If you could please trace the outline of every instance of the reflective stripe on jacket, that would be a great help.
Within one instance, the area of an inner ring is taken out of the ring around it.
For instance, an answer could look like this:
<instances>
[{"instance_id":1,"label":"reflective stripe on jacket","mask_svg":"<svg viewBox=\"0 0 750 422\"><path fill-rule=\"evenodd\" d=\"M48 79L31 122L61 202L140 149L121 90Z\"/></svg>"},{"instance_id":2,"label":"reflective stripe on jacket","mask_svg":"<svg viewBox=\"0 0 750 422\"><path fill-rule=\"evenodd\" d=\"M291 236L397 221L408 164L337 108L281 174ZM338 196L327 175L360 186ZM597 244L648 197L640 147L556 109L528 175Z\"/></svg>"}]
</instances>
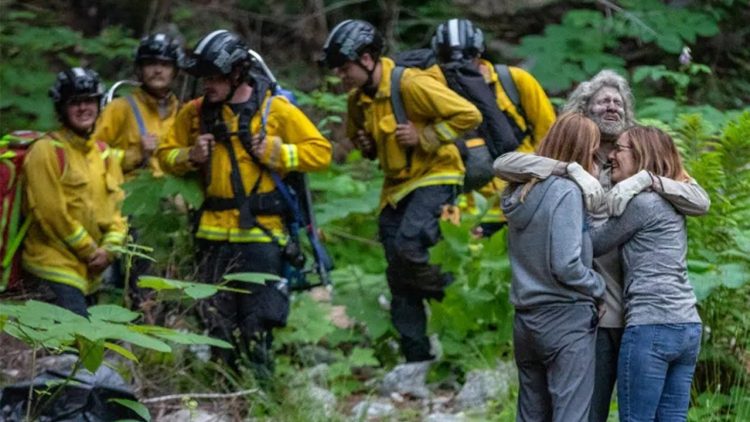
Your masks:
<instances>
[{"instance_id":1,"label":"reflective stripe on jacket","mask_svg":"<svg viewBox=\"0 0 750 422\"><path fill-rule=\"evenodd\" d=\"M350 91L347 124L347 135L351 140L355 137L357 130L362 129L371 135L375 142L380 166L385 175L380 204L381 209L388 205L394 206L403 198L416 188L433 185L459 185L463 183L464 166L454 142L460 135L478 126L481 121L481 115L475 106L451 90L428 71L411 68L405 69L401 81L401 94L408 119L414 124L419 134L420 143L412 148L407 148L399 144L395 135L397 123L391 105L391 72L395 64L390 58L381 58L381 79L374 99L358 90ZM421 145L441 143L435 152L427 152ZM358 121L354 116L361 116L363 121Z\"/></svg>"},{"instance_id":2,"label":"reflective stripe on jacket","mask_svg":"<svg viewBox=\"0 0 750 422\"><path fill-rule=\"evenodd\" d=\"M104 158L110 150L101 151L92 139L83 139L64 128L35 142L28 153L23 166L27 207L26 213L31 216L32 222L24 242L22 257L24 268L31 273L46 280L71 285L88 295L98 287L99 275L88 274L87 259L97 248L124 244L128 226L119 211L124 192L120 189L122 174L118 161ZM64 151L64 166L61 174L58 152L59 147Z\"/></svg>"},{"instance_id":3,"label":"reflective stripe on jacket","mask_svg":"<svg viewBox=\"0 0 750 422\"><path fill-rule=\"evenodd\" d=\"M331 162L331 145L302 111L281 96L274 96L271 104L266 129L267 148L265 156L260 158L264 163L276 169L282 176L292 170L305 172L325 169ZM163 170L178 176L198 170L189 161L189 152L200 133L200 99L186 104L179 112L172 127L160 144L156 154ZM196 237L216 241L243 242L269 242L273 240L262 228L241 229L239 223L239 209L218 211L205 210L201 216ZM247 152L237 136L231 136L229 141L237 159L245 193L250 193L260 177L256 193L272 192L276 187L270 173L262 169ZM210 182L205 191L207 197L234 198L231 180L231 162L226 143L217 143L210 156ZM283 237L286 232L281 217L276 215L257 216L257 222L275 236ZM237 132L239 123L239 115L235 115L230 107L225 104L222 110L222 117L230 132ZM251 134L258 134L261 124L261 116L271 96L269 92L250 122Z\"/></svg>"}]
</instances>

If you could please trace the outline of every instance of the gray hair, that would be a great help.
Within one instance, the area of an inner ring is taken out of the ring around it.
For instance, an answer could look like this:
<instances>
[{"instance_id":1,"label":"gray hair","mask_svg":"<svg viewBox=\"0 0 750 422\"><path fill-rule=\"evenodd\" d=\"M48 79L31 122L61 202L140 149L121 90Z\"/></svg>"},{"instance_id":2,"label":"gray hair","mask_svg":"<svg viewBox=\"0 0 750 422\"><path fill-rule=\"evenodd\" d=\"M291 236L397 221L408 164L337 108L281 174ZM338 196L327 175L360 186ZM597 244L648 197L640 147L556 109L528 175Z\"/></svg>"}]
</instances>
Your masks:
<instances>
[{"instance_id":1,"label":"gray hair","mask_svg":"<svg viewBox=\"0 0 750 422\"><path fill-rule=\"evenodd\" d=\"M606 69L601 71L591 79L580 83L569 96L568 100L562 108L562 112L579 112L589 117L588 109L589 103L592 97L603 87L610 87L614 88L619 92L623 99L625 112L624 121L626 127L630 127L634 125L634 98L628 82L621 76L612 70Z\"/></svg>"}]
</instances>

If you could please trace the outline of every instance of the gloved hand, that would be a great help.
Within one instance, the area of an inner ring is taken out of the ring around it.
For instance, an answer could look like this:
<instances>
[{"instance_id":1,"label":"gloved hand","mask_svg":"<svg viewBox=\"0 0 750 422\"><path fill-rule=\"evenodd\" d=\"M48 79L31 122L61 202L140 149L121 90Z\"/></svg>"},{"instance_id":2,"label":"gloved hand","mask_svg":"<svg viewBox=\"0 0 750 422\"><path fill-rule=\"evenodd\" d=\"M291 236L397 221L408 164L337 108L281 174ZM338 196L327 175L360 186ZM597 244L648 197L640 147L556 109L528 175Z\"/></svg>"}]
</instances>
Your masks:
<instances>
[{"instance_id":1,"label":"gloved hand","mask_svg":"<svg viewBox=\"0 0 750 422\"><path fill-rule=\"evenodd\" d=\"M620 216L624 211L627 205L633 196L652 186L653 180L650 174L647 170L642 170L634 175L616 184L607 194L606 199L608 213L612 216Z\"/></svg>"},{"instance_id":2,"label":"gloved hand","mask_svg":"<svg viewBox=\"0 0 750 422\"><path fill-rule=\"evenodd\" d=\"M576 162L571 162L566 168L568 177L576 183L581 188L586 209L590 212L596 212L602 205L604 198L604 191L598 180L584 169L581 165Z\"/></svg>"},{"instance_id":3,"label":"gloved hand","mask_svg":"<svg viewBox=\"0 0 750 422\"><path fill-rule=\"evenodd\" d=\"M279 136L267 136L261 139L259 135L255 135L252 139L252 151L262 164L275 171L279 171L283 169L283 165L282 150L283 142Z\"/></svg>"}]
</instances>

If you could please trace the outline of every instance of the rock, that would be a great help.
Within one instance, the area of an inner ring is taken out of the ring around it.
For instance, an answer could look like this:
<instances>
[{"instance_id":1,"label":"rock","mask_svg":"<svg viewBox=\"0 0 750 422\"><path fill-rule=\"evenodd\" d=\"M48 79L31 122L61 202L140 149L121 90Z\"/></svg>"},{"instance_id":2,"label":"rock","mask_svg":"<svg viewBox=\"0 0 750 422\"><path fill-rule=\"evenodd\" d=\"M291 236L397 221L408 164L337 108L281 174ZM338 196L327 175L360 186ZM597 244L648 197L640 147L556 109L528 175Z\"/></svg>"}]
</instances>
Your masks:
<instances>
[{"instance_id":1,"label":"rock","mask_svg":"<svg viewBox=\"0 0 750 422\"><path fill-rule=\"evenodd\" d=\"M401 395L408 395L417 398L424 398L428 397L430 393L425 384L426 376L432 361L424 361L397 365L395 368L385 375L380 387L380 391L382 395L388 396L395 392Z\"/></svg>"},{"instance_id":2,"label":"rock","mask_svg":"<svg viewBox=\"0 0 750 422\"><path fill-rule=\"evenodd\" d=\"M198 409L194 410L183 409L176 412L171 413L159 418L158 422L231 422L229 418L202 410Z\"/></svg>"},{"instance_id":3,"label":"rock","mask_svg":"<svg viewBox=\"0 0 750 422\"><path fill-rule=\"evenodd\" d=\"M315 385L310 385L307 391L310 399L319 404L325 416L329 418L333 416L336 410L337 400L334 394L330 391Z\"/></svg>"},{"instance_id":4,"label":"rock","mask_svg":"<svg viewBox=\"0 0 750 422\"><path fill-rule=\"evenodd\" d=\"M491 400L500 400L507 396L511 384L515 383L517 378L515 366L511 363L500 362L496 369L486 370L475 370L468 373L466 380L461 390L456 397L456 409L465 410L479 408L484 408L487 402Z\"/></svg>"},{"instance_id":5,"label":"rock","mask_svg":"<svg viewBox=\"0 0 750 422\"><path fill-rule=\"evenodd\" d=\"M355 405L352 411L355 420L358 421L373 419L383 418L394 415L396 411L394 405L387 401L383 400L369 401L371 400L364 400Z\"/></svg>"},{"instance_id":6,"label":"rock","mask_svg":"<svg viewBox=\"0 0 750 422\"><path fill-rule=\"evenodd\" d=\"M317 386L324 387L328 385L328 381L327 378L329 370L329 365L325 363L321 363L306 370L307 378Z\"/></svg>"},{"instance_id":7,"label":"rock","mask_svg":"<svg viewBox=\"0 0 750 422\"><path fill-rule=\"evenodd\" d=\"M437 412L429 415L424 418L423 422L464 422L469 420L463 413L455 414L449 414Z\"/></svg>"}]
</instances>

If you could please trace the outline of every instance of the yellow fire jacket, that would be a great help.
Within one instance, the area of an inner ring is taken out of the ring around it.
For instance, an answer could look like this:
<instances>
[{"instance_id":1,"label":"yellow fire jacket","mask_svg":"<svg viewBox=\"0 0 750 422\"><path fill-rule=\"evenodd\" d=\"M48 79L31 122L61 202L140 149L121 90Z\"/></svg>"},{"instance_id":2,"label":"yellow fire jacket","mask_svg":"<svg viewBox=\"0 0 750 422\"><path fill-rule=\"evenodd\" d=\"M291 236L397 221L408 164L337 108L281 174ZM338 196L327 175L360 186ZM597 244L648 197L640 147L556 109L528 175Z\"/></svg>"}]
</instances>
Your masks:
<instances>
[{"instance_id":1,"label":"yellow fire jacket","mask_svg":"<svg viewBox=\"0 0 750 422\"><path fill-rule=\"evenodd\" d=\"M188 159L190 150L200 133L200 109L203 98L185 104L178 114L173 125L161 143L156 153L162 169L177 176L200 170L206 180L205 170L210 167L210 182L204 190L207 197L234 198L231 180L231 163L228 148L233 147L245 191L248 195L257 183L257 194L266 193L275 190L275 184L269 172L255 162L242 145L238 136L231 136L229 144L217 143L211 154L210 165L197 169ZM282 96L273 96L268 91L259 111L250 120L250 132L257 135L261 126L261 117L268 101L272 100L266 128L266 147L264 157L258 157L261 163L283 175L290 171L308 172L326 168L331 162L331 146L305 114ZM214 241L245 242L269 242L273 240L261 227L241 229L239 223L239 209L220 210L222 211L203 210L196 237ZM257 222L280 240L285 239L285 228L281 217L276 215L257 215ZM222 117L230 132L237 132L239 123L239 116L234 114L229 105L223 105Z\"/></svg>"},{"instance_id":2,"label":"yellow fire jacket","mask_svg":"<svg viewBox=\"0 0 750 422\"><path fill-rule=\"evenodd\" d=\"M516 85L527 122L505 92L493 65L490 61L480 60L490 71L490 77L488 83L494 86L498 106L503 112L512 117L521 130L526 131L530 122L533 129L530 135L526 137L515 151L527 153L534 152L546 134L556 118L554 110L545 92L537 80L529 73L523 69L511 66L509 68L511 76ZM495 177L495 179L477 191L493 204L482 218L482 223L490 223L505 222L505 217L500 209L499 196L507 185L505 181ZM474 203L472 195L466 195L459 199L459 205L464 213L475 214L479 212Z\"/></svg>"},{"instance_id":3,"label":"yellow fire jacket","mask_svg":"<svg viewBox=\"0 0 750 422\"><path fill-rule=\"evenodd\" d=\"M87 260L96 248L123 244L127 231L126 222L119 211L123 195L121 188L122 174L118 161L110 157L111 148L101 151L92 138L85 140L65 128L51 133L33 144L23 164L23 174L25 178L26 212L32 220L23 248L22 261L25 269L36 276L49 281L63 283L77 288L87 295L98 287L99 276L88 273Z\"/></svg>"},{"instance_id":4,"label":"yellow fire jacket","mask_svg":"<svg viewBox=\"0 0 750 422\"><path fill-rule=\"evenodd\" d=\"M121 165L127 180L134 176L134 170L141 168L149 168L154 176L158 177L163 174L156 157L145 157L142 149L140 129L133 111L127 99L123 97L114 100L104 108L98 120L93 139L105 141L114 149L114 153L122 159ZM160 142L173 122L179 107L179 103L175 95L171 94L164 100L160 101L139 88L133 91L132 96L142 117L146 132L154 134Z\"/></svg>"},{"instance_id":5,"label":"yellow fire jacket","mask_svg":"<svg viewBox=\"0 0 750 422\"><path fill-rule=\"evenodd\" d=\"M481 121L481 115L475 106L451 90L431 72L410 68L404 71L401 81L401 94L408 119L415 125L419 134L419 144L410 150L398 143L395 136L397 124L391 105L391 72L395 64L390 58L380 58L382 72L380 83L373 99L359 90L354 90L349 94L347 128L347 136L353 140L357 131L361 129L370 134L375 142L380 166L385 175L380 204L380 210L387 205L395 206L403 198L416 188L432 185L459 185L463 183L464 166L454 142L461 134L478 126ZM439 145L436 150L432 145Z\"/></svg>"}]
</instances>

